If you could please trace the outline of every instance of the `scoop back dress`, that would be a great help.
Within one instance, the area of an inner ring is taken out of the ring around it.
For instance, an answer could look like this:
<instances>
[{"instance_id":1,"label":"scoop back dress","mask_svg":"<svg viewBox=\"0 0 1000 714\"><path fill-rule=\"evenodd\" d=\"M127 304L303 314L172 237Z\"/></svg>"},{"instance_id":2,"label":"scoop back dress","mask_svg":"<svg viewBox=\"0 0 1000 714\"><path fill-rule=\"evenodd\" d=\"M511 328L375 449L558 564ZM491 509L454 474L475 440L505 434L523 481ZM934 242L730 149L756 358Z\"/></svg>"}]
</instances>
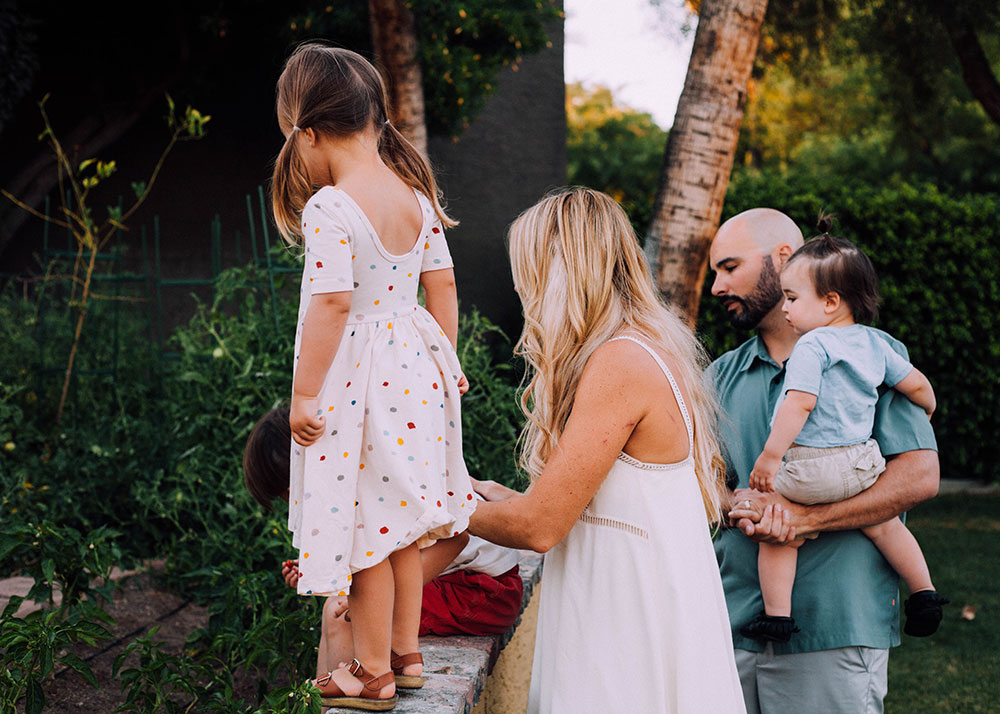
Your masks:
<instances>
[{"instance_id":1,"label":"scoop back dress","mask_svg":"<svg viewBox=\"0 0 1000 714\"><path fill-rule=\"evenodd\" d=\"M386 251L365 213L345 191L329 185L316 192L303 210L304 262L294 354L297 365L305 316L312 295L352 290L350 312L339 347L317 399L326 422L324 434L308 448L292 442L288 525L299 553L298 593L308 595L348 595L353 573L374 566L395 551L416 541L422 546L465 530L476 503L462 454L461 420L457 382L462 373L455 350L434 318L416 302L420 273L453 267L442 228L427 197L414 190L423 222L412 250L398 256Z\"/></svg>"},{"instance_id":2,"label":"scoop back dress","mask_svg":"<svg viewBox=\"0 0 1000 714\"><path fill-rule=\"evenodd\" d=\"M576 714L580 712L670 714L745 714L745 708L735 662L729 621L722 586L692 457L693 427L684 399L669 369L649 346L631 337L618 337L638 343L652 356L666 375L685 421L690 452L683 461L671 464L643 463L622 452L599 489L566 538L546 554L543 568L540 606L528 710L529 714Z\"/></svg>"}]
</instances>

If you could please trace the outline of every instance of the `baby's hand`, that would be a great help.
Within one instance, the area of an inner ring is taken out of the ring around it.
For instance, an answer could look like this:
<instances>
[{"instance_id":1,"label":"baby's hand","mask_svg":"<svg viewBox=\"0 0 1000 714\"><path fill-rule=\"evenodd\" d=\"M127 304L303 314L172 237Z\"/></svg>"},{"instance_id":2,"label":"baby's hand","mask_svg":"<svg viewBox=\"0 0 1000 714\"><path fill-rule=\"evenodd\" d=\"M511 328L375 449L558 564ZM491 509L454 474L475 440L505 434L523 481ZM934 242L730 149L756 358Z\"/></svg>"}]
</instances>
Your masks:
<instances>
[{"instance_id":1,"label":"baby's hand","mask_svg":"<svg viewBox=\"0 0 1000 714\"><path fill-rule=\"evenodd\" d=\"M325 428L325 419L318 409L318 399L314 397L305 397L293 393L290 408L290 414L289 421L294 441L303 446L308 446L315 442L323 435Z\"/></svg>"},{"instance_id":2,"label":"baby's hand","mask_svg":"<svg viewBox=\"0 0 1000 714\"><path fill-rule=\"evenodd\" d=\"M467 377L463 374L459 378L457 385L460 395L464 395L468 391L470 386Z\"/></svg>"},{"instance_id":3,"label":"baby's hand","mask_svg":"<svg viewBox=\"0 0 1000 714\"><path fill-rule=\"evenodd\" d=\"M775 461L766 457L762 454L758 459L754 466L749 478L749 484L750 488L762 492L773 492L776 473L780 467L780 460Z\"/></svg>"},{"instance_id":4,"label":"baby's hand","mask_svg":"<svg viewBox=\"0 0 1000 714\"><path fill-rule=\"evenodd\" d=\"M287 585L293 588L297 588L297 583L301 575L301 573L298 568L298 560L286 560L282 565L282 575Z\"/></svg>"}]
</instances>

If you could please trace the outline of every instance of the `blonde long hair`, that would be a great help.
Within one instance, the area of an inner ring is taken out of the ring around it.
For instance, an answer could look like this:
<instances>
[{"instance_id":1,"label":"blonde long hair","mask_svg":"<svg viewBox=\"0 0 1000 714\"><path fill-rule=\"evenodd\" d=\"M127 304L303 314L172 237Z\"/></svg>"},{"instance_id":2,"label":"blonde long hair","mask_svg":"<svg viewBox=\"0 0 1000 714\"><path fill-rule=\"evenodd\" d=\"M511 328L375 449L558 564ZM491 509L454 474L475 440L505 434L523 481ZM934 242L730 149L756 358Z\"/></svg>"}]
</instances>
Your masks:
<instances>
[{"instance_id":1,"label":"blonde long hair","mask_svg":"<svg viewBox=\"0 0 1000 714\"><path fill-rule=\"evenodd\" d=\"M323 137L347 137L373 126L379 139L379 152L383 160L404 182L423 193L432 201L436 215L447 228L457 224L442 208L439 190L428 162L388 120L388 100L384 81L378 71L363 56L349 50L309 41L298 47L287 60L277 83L276 109L279 125L287 138L275 161L271 190L272 205L278 230L287 242L295 245L301 237L301 212L315 190L298 149L301 131L310 128Z\"/></svg>"},{"instance_id":2,"label":"blonde long hair","mask_svg":"<svg viewBox=\"0 0 1000 714\"><path fill-rule=\"evenodd\" d=\"M686 387L687 405L694 424L694 465L709 522L714 525L722 521L725 472L716 437L716 402L702 372L708 361L702 347L690 329L666 306L653 284L650 272L624 210L606 194L583 187L554 191L519 216L509 228L509 247L514 283L522 301L525 325L514 352L523 356L528 366L520 405L528 420L521 436L520 464L534 480L555 450L570 413L583 368L596 349L625 328L640 333L670 356L680 382Z\"/></svg>"}]
</instances>

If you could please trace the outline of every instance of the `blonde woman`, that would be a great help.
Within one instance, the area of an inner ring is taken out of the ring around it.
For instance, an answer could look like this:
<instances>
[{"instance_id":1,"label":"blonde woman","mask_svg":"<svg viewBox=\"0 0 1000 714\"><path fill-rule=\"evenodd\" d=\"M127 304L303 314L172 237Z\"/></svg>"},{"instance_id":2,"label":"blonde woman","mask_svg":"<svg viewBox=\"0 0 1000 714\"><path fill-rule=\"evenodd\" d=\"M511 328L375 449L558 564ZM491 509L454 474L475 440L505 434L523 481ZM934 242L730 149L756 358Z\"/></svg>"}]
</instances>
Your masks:
<instances>
[{"instance_id":1,"label":"blonde woman","mask_svg":"<svg viewBox=\"0 0 1000 714\"><path fill-rule=\"evenodd\" d=\"M524 495L487 481L476 486L490 502L480 504L470 521L470 531L499 544L545 552L539 619L528 712L543 714L602 712L725 714L745 712L733 654L729 622L709 529L721 520L726 493L713 426L713 402L702 380L703 355L691 331L662 304L624 210L604 193L573 188L547 196L512 223L509 238L513 278L523 306L525 326L517 347L530 368L521 404L529 420L523 434L521 462L533 483Z\"/></svg>"}]
</instances>

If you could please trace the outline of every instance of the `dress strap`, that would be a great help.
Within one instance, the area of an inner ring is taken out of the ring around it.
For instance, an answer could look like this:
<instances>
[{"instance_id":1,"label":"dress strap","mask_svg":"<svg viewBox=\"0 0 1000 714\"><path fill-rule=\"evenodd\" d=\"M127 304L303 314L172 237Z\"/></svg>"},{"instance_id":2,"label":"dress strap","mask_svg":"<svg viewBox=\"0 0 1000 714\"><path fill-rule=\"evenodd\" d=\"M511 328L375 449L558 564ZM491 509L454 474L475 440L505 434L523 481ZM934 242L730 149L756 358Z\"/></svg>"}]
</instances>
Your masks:
<instances>
[{"instance_id":1,"label":"dress strap","mask_svg":"<svg viewBox=\"0 0 1000 714\"><path fill-rule=\"evenodd\" d=\"M660 367L667 379L671 387L685 423L687 431L689 446L689 451L688 458L692 457L694 452L693 429L691 418L684 399L677 383L670 370L657 353L646 343L634 337L627 335L621 335L608 340L609 342L613 341L626 340L632 341L647 351Z\"/></svg>"}]
</instances>

